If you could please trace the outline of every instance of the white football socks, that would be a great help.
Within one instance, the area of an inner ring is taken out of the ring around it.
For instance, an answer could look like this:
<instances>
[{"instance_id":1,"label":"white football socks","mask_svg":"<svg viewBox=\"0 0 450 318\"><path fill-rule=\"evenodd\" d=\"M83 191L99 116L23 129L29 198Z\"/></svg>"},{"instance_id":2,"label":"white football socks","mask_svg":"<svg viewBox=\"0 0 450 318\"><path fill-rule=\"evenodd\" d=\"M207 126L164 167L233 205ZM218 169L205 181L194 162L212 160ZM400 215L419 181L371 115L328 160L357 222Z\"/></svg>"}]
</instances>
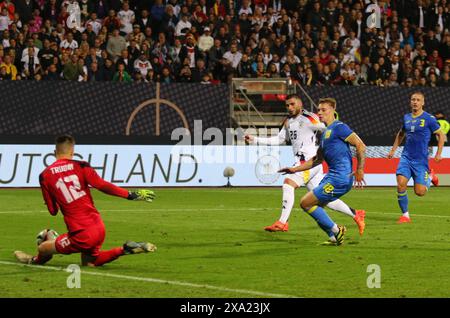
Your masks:
<instances>
[{"instance_id":1,"label":"white football socks","mask_svg":"<svg viewBox=\"0 0 450 318\"><path fill-rule=\"evenodd\" d=\"M283 194L282 211L281 216L279 220L280 222L285 223L287 222L291 213L292 208L293 208L295 197L295 188L288 184L283 184L282 188L283 190Z\"/></svg>"},{"instance_id":2,"label":"white football socks","mask_svg":"<svg viewBox=\"0 0 450 318\"><path fill-rule=\"evenodd\" d=\"M330 202L326 205L329 208L347 215L353 218L355 216L352 212L348 205L346 204L341 200L337 199L337 200Z\"/></svg>"},{"instance_id":3,"label":"white football socks","mask_svg":"<svg viewBox=\"0 0 450 318\"><path fill-rule=\"evenodd\" d=\"M334 224L332 228L331 227L331 231L335 234L337 234L339 232L339 228L338 228L337 224Z\"/></svg>"}]
</instances>

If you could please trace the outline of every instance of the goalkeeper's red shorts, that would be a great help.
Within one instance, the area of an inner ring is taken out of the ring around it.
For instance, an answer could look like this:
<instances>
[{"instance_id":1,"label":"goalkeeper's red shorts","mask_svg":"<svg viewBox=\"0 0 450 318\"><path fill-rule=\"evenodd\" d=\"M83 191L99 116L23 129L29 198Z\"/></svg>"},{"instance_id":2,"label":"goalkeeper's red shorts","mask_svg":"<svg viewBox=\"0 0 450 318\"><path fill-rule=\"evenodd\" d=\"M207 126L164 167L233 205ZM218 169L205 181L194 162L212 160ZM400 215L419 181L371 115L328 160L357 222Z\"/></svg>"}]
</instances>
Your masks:
<instances>
[{"instance_id":1,"label":"goalkeeper's red shorts","mask_svg":"<svg viewBox=\"0 0 450 318\"><path fill-rule=\"evenodd\" d=\"M61 235L56 238L55 246L58 253L63 254L82 253L90 255L95 257L99 255L99 252L105 238L105 229L103 224L99 225L90 227L86 229L76 231L67 233Z\"/></svg>"}]
</instances>

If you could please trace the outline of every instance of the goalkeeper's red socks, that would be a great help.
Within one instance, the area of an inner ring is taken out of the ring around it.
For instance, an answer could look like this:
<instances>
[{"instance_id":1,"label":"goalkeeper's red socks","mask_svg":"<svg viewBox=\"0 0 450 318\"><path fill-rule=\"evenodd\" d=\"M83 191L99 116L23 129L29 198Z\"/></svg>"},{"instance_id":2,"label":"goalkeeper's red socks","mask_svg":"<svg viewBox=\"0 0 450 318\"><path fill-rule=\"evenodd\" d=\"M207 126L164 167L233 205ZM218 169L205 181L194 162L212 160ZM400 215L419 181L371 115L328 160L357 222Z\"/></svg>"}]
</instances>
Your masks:
<instances>
[{"instance_id":1,"label":"goalkeeper's red socks","mask_svg":"<svg viewBox=\"0 0 450 318\"><path fill-rule=\"evenodd\" d=\"M32 262L30 263L38 265L42 265L46 263L51 260L53 256L51 255L43 255L39 253L37 256L33 257Z\"/></svg>"},{"instance_id":2,"label":"goalkeeper's red socks","mask_svg":"<svg viewBox=\"0 0 450 318\"><path fill-rule=\"evenodd\" d=\"M101 266L104 264L111 262L115 260L121 256L124 255L123 247L117 247L107 251L100 251L99 254L94 263L95 266Z\"/></svg>"}]
</instances>

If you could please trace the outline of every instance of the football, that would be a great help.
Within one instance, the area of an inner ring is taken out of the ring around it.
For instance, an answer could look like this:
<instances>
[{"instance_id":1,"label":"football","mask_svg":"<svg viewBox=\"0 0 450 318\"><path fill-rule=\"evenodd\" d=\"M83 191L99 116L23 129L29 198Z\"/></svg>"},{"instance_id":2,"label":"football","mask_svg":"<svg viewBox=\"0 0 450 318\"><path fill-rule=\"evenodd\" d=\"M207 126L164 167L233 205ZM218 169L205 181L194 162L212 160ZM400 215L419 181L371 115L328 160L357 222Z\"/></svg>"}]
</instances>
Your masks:
<instances>
[{"instance_id":1,"label":"football","mask_svg":"<svg viewBox=\"0 0 450 318\"><path fill-rule=\"evenodd\" d=\"M51 229L45 229L38 233L36 240L38 246L43 242L47 240L49 240L56 239L59 235L55 230Z\"/></svg>"}]
</instances>

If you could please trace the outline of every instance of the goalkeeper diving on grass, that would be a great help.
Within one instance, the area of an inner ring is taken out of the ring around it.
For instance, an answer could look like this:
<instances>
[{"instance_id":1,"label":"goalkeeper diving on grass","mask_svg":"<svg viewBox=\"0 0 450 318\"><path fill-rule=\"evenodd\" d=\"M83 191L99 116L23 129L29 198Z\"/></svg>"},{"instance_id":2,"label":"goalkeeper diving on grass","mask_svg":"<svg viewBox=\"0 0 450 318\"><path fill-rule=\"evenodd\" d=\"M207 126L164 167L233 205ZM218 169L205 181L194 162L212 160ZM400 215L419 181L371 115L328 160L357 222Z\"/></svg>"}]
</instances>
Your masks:
<instances>
[{"instance_id":1,"label":"goalkeeper diving on grass","mask_svg":"<svg viewBox=\"0 0 450 318\"><path fill-rule=\"evenodd\" d=\"M38 238L38 254L33 256L21 251L13 252L20 263L41 265L49 261L54 254L64 254L81 253L81 265L86 266L99 266L113 261L123 255L153 252L157 249L153 243L128 241L121 246L108 250L100 250L105 238L105 227L101 217L93 202L89 187L91 186L107 194L124 198L130 200L152 202L155 197L154 191L148 190L129 191L103 180L87 162L73 160L75 140L72 136L63 135L56 138L56 147L55 151L56 161L42 172L39 177L40 185L44 199L50 214L56 216L59 210L63 215L68 232L58 236L54 230L48 230L41 232Z\"/></svg>"}]
</instances>

